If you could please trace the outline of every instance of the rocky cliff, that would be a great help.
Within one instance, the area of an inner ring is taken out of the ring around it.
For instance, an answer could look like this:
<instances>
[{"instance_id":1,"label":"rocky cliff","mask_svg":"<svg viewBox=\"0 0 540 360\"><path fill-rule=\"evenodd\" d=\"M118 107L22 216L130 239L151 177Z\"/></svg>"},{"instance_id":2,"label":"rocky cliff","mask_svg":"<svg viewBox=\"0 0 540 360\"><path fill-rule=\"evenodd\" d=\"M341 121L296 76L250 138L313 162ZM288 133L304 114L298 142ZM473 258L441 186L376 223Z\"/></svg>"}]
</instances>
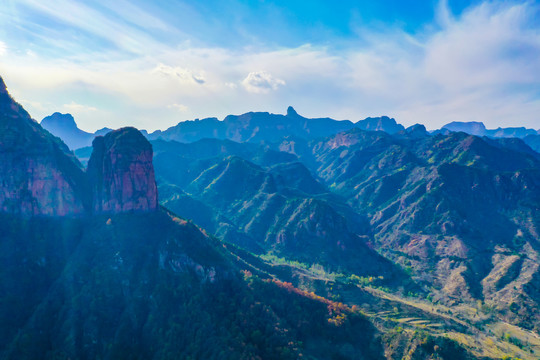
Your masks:
<instances>
[{"instance_id":1,"label":"rocky cliff","mask_svg":"<svg viewBox=\"0 0 540 360\"><path fill-rule=\"evenodd\" d=\"M42 128L30 116L9 94L2 79L0 77L0 211L27 216L43 215L54 216L75 215L85 213L85 176L78 161L61 140L53 136Z\"/></svg>"},{"instance_id":2,"label":"rocky cliff","mask_svg":"<svg viewBox=\"0 0 540 360\"><path fill-rule=\"evenodd\" d=\"M155 210L157 206L157 192L152 161L153 152L150 144L139 131L133 128L125 128L97 138L93 143L94 148L86 174L79 162L62 141L44 129L10 96L2 79L0 77L0 212L9 213L25 216L78 216L90 213L116 213L128 211L142 212Z\"/></svg>"},{"instance_id":3,"label":"rocky cliff","mask_svg":"<svg viewBox=\"0 0 540 360\"><path fill-rule=\"evenodd\" d=\"M115 213L129 211L140 212L153 211L157 209L157 190L152 162L153 153L152 146L139 131L134 128L123 128L109 133L103 137L99 136L93 142L93 151L89 161L87 173L92 191L92 210L96 213Z\"/></svg>"}]
</instances>

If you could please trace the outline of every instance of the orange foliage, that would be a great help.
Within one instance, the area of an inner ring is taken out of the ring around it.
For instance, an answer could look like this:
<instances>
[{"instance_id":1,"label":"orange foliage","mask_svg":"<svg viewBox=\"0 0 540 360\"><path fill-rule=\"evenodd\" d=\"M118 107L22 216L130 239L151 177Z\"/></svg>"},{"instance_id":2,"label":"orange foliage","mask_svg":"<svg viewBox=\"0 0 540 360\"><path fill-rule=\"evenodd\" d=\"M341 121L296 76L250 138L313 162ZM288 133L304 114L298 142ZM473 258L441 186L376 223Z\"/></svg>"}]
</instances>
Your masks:
<instances>
[{"instance_id":1,"label":"orange foliage","mask_svg":"<svg viewBox=\"0 0 540 360\"><path fill-rule=\"evenodd\" d=\"M304 291L293 286L292 283L286 282L281 281L277 279L270 280L264 280L268 282L271 281L278 286L282 288L286 289L290 292L318 301L327 305L328 310L329 314L328 322L333 324L337 326L341 325L345 320L348 312L349 313L357 312L358 310L356 306L350 307L340 302L333 301L318 295L313 292Z\"/></svg>"}]
</instances>

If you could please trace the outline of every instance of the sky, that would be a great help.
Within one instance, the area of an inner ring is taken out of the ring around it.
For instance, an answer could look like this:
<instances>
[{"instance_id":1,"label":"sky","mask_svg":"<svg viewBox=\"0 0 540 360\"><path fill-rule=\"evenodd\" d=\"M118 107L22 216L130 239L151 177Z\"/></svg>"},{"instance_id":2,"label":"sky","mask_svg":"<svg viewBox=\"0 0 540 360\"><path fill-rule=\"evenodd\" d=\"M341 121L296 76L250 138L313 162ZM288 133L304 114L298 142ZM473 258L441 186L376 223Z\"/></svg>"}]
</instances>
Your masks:
<instances>
[{"instance_id":1,"label":"sky","mask_svg":"<svg viewBox=\"0 0 540 360\"><path fill-rule=\"evenodd\" d=\"M284 113L290 104L303 116L358 120L371 116L388 115L406 126L421 123L431 130L453 121L483 121L488 128L521 126L540 129L540 1L384 0L375 1L221 0L190 1L170 0L1 0L0 5L0 72L10 92L38 121L54 112L72 113L81 129L92 131L105 127L116 128L129 125L148 130L165 129L185 120L257 111Z\"/></svg>"}]
</instances>

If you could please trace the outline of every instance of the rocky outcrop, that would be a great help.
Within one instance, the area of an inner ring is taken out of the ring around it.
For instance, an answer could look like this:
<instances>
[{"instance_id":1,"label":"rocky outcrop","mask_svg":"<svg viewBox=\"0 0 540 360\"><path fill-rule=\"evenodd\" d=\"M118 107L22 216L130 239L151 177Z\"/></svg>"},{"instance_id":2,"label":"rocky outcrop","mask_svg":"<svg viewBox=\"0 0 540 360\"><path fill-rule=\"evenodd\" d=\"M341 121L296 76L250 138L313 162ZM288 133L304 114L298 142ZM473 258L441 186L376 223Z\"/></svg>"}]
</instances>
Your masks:
<instances>
[{"instance_id":1,"label":"rocky outcrop","mask_svg":"<svg viewBox=\"0 0 540 360\"><path fill-rule=\"evenodd\" d=\"M85 213L85 176L79 162L61 141L46 131L30 117L28 113L16 102L10 96L2 79L0 77L0 211L27 216L45 215L50 216L78 215Z\"/></svg>"},{"instance_id":2,"label":"rocky outcrop","mask_svg":"<svg viewBox=\"0 0 540 360\"><path fill-rule=\"evenodd\" d=\"M0 212L9 213L25 216L78 216L96 213L143 212L157 210L157 192L152 161L152 147L140 132L133 128L125 128L97 138L93 142L94 148L86 174L79 162L62 141L45 130L17 103L10 96L2 79L0 77ZM48 120L49 124L75 124L71 115L55 114Z\"/></svg>"},{"instance_id":3,"label":"rocky outcrop","mask_svg":"<svg viewBox=\"0 0 540 360\"><path fill-rule=\"evenodd\" d=\"M104 136L100 136L94 139L92 156L89 161L87 172L92 192L92 212L97 213L114 213L130 211L137 212L156 211L158 204L157 189L152 161L153 153L152 146L137 129L128 127L111 132Z\"/></svg>"}]
</instances>

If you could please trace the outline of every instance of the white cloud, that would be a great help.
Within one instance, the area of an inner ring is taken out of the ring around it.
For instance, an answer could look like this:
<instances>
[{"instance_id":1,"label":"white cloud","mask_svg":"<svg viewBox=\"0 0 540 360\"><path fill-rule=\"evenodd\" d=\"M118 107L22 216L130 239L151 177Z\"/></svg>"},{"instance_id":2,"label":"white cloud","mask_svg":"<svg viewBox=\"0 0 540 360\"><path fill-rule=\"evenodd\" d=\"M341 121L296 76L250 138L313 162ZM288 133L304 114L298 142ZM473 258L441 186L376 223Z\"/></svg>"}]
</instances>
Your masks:
<instances>
[{"instance_id":1,"label":"white cloud","mask_svg":"<svg viewBox=\"0 0 540 360\"><path fill-rule=\"evenodd\" d=\"M258 71L254 72L250 72L247 76L242 82L243 85L247 91L254 93L267 93L273 90L277 90L281 86L285 85L285 81L274 77L269 73L265 71Z\"/></svg>"},{"instance_id":2,"label":"white cloud","mask_svg":"<svg viewBox=\"0 0 540 360\"><path fill-rule=\"evenodd\" d=\"M68 104L64 104L63 107L66 111L75 113L90 112L91 112L99 110L95 107L79 104L72 101L72 102Z\"/></svg>"},{"instance_id":3,"label":"white cloud","mask_svg":"<svg viewBox=\"0 0 540 360\"><path fill-rule=\"evenodd\" d=\"M453 23L455 19L454 19L452 14L448 5L448 0L439 0L435 13L435 17L437 22L442 28L450 26Z\"/></svg>"},{"instance_id":4,"label":"white cloud","mask_svg":"<svg viewBox=\"0 0 540 360\"><path fill-rule=\"evenodd\" d=\"M160 31L161 36L166 35L180 37L181 33L175 28L167 25L158 19L149 15L143 10L124 0L112 2L101 1L102 5L110 9L114 14L107 13L90 4L85 4L76 0L56 0L52 2L37 0L19 0L16 5L29 9L34 13L38 13L59 22L111 43L119 50L131 53L144 55L147 51L151 51L157 44L155 38L142 28L146 30L155 29ZM19 19L30 28L36 29L37 24L28 23L23 19ZM40 31L50 31L50 28L38 26ZM54 43L57 39L49 39ZM62 33L57 33L60 37Z\"/></svg>"},{"instance_id":5,"label":"white cloud","mask_svg":"<svg viewBox=\"0 0 540 360\"><path fill-rule=\"evenodd\" d=\"M46 111L48 107L44 104L38 101L34 101L23 99L21 99L17 101L19 102L25 107L31 108L33 110ZM48 104L49 106L51 105L49 104Z\"/></svg>"},{"instance_id":6,"label":"white cloud","mask_svg":"<svg viewBox=\"0 0 540 360\"><path fill-rule=\"evenodd\" d=\"M204 84L206 81L202 72L199 72L199 74L195 74L190 70L179 67L174 67L165 65L161 63L152 70L152 73L160 74L165 76L175 78L184 83L189 83Z\"/></svg>"},{"instance_id":7,"label":"white cloud","mask_svg":"<svg viewBox=\"0 0 540 360\"><path fill-rule=\"evenodd\" d=\"M5 54L7 50L7 46L4 42L0 41L0 56L4 55Z\"/></svg>"},{"instance_id":8,"label":"white cloud","mask_svg":"<svg viewBox=\"0 0 540 360\"><path fill-rule=\"evenodd\" d=\"M180 112L184 112L188 111L189 108L185 105L181 104L174 103L176 104L173 104L167 105L167 108L170 109L174 109Z\"/></svg>"},{"instance_id":9,"label":"white cloud","mask_svg":"<svg viewBox=\"0 0 540 360\"><path fill-rule=\"evenodd\" d=\"M533 59L540 57L540 34L538 24L535 29L528 26L539 13L526 4L503 7L490 3L485 3L464 14L459 22L452 22L447 29L436 34L428 41L423 65L428 76L447 89L459 92L470 89L476 89L502 85L535 84L540 83L540 62Z\"/></svg>"},{"instance_id":10,"label":"white cloud","mask_svg":"<svg viewBox=\"0 0 540 360\"><path fill-rule=\"evenodd\" d=\"M91 96L93 105L99 108L99 118L94 111L80 109L77 122L89 129L130 125L148 129L165 128L178 122L178 112L169 110L176 108L187 118L219 117L250 111L284 112L288 105L293 105L303 116L329 116L354 120L384 114L395 117L406 126L420 122L432 129L451 121L484 121L488 127L507 126L526 126L538 128L540 108L540 41L539 6L529 2L524 3L491 1L470 8L458 16L451 15L445 1L441 0L438 10L437 27L427 27L424 33L408 34L398 29L386 29L384 33L362 28L363 46L355 44L336 49L306 45L294 48L264 49L258 48L232 49L196 46L183 42L174 47L150 42L144 56L116 57L106 53L100 58L89 56L73 59L44 58L41 51L34 57L19 55L10 49L0 62L0 73L13 93L31 101L52 104L64 104ZM182 110L167 104L176 104L179 98L190 107ZM129 38L136 37L137 32L130 33L128 28L123 28ZM144 44L148 39L136 38Z\"/></svg>"}]
</instances>

